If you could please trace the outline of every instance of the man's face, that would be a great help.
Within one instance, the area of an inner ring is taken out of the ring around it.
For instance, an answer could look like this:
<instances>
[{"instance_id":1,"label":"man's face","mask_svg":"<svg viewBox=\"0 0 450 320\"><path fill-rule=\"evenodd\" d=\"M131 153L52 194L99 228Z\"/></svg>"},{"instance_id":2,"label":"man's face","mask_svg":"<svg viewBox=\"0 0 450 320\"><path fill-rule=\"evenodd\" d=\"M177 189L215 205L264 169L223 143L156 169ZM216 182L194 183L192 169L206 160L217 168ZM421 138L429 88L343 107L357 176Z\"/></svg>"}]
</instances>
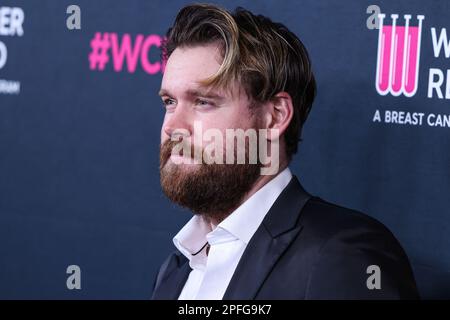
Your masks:
<instances>
[{"instance_id":1,"label":"man's face","mask_svg":"<svg viewBox=\"0 0 450 320\"><path fill-rule=\"evenodd\" d=\"M174 50L167 62L162 82L160 94L166 109L164 120L161 132L161 149L160 162L161 182L163 190L170 199L175 202L189 208L197 213L209 214L209 211L227 211L236 205L257 179L259 171L259 164L241 164L178 164L180 155L172 155L172 150L176 141L172 141L174 136L181 135L185 142L199 150L204 150L205 144L202 137L204 132L213 129L218 130L224 138L226 129L246 129L258 127L258 116L249 109L249 100L243 90L239 90L238 84L230 90L204 88L199 82L215 74L220 67L222 61L219 46L212 44L192 47L180 47ZM194 130L194 123L201 125L201 130Z\"/></svg>"},{"instance_id":2,"label":"man's face","mask_svg":"<svg viewBox=\"0 0 450 320\"><path fill-rule=\"evenodd\" d=\"M243 90L239 90L236 84L231 92L224 90L210 90L199 85L199 81L206 79L217 72L222 61L218 45L208 45L189 48L176 48L168 60L161 85L161 97L166 108L166 112L161 133L161 144L172 137L175 131L181 129L187 130L191 134L201 134L210 129L218 129L224 134L226 129L238 128L245 129L255 127L255 118L248 109L249 101ZM196 121L201 124L202 132L194 131L194 125ZM199 137L191 136L192 142Z\"/></svg>"}]
</instances>

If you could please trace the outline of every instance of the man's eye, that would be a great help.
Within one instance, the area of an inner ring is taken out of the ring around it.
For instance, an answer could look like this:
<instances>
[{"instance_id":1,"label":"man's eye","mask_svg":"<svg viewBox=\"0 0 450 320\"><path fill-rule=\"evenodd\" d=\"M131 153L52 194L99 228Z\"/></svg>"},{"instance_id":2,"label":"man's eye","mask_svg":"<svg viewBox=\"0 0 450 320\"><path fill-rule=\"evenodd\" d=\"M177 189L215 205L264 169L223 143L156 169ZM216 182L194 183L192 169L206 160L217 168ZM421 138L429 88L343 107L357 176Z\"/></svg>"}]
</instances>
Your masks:
<instances>
[{"instance_id":1,"label":"man's eye","mask_svg":"<svg viewBox=\"0 0 450 320\"><path fill-rule=\"evenodd\" d=\"M206 100L200 99L199 98L196 102L197 105L202 106L212 106L215 105L211 102Z\"/></svg>"},{"instance_id":2,"label":"man's eye","mask_svg":"<svg viewBox=\"0 0 450 320\"><path fill-rule=\"evenodd\" d=\"M173 99L169 98L165 99L163 99L163 103L164 107L168 109L169 108L173 108L174 104L175 106L175 101Z\"/></svg>"}]
</instances>

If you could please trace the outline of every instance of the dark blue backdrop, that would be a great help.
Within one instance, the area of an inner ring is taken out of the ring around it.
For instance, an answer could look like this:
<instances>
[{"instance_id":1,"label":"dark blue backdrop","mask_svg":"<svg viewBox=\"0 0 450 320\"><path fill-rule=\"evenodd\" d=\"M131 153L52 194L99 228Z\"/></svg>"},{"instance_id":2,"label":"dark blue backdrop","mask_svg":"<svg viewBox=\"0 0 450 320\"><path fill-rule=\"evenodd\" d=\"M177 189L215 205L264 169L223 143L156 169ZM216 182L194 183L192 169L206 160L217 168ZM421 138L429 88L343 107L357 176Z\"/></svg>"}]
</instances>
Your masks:
<instances>
[{"instance_id":1,"label":"dark blue backdrop","mask_svg":"<svg viewBox=\"0 0 450 320\"><path fill-rule=\"evenodd\" d=\"M135 72L128 72L126 61L122 68L113 69L111 54L104 70L92 70L89 63L90 43L96 32L117 34L120 42L127 33L134 45L138 36L163 35L185 1L3 1L0 6L19 7L24 11L23 35L0 35L0 40L7 49L7 61L0 71L0 80L20 82L20 92L12 93L0 92L0 298L107 298L149 298L155 274L161 262L173 247L171 238L190 217L190 213L177 208L164 198L160 189L158 168L159 138L163 109L157 93L161 79L156 63L159 58L158 48L153 45L144 58L138 58ZM448 28L450 41L449 1L335 1L327 0L275 1L226 1L216 2L231 10L240 5L284 23L300 37L310 52L318 84L318 96L306 126L300 150L291 167L308 191L330 201L368 213L388 226L404 246L412 262L422 296L426 298L450 298L450 143L448 127L403 125L372 121L376 111L395 110L450 115L449 99L427 98L429 68L440 68L445 73L450 61L443 53L437 58L433 55L431 28ZM417 24L416 15L424 15L418 91L412 98L379 95L375 89L378 31L368 29L366 7L376 3L388 17L393 13L413 15L413 24ZM66 26L66 7L75 3L81 8L81 30L69 30ZM66 268L73 263L81 268L81 290L68 290ZM152 74L142 66L142 60L149 60L158 72Z\"/></svg>"}]
</instances>

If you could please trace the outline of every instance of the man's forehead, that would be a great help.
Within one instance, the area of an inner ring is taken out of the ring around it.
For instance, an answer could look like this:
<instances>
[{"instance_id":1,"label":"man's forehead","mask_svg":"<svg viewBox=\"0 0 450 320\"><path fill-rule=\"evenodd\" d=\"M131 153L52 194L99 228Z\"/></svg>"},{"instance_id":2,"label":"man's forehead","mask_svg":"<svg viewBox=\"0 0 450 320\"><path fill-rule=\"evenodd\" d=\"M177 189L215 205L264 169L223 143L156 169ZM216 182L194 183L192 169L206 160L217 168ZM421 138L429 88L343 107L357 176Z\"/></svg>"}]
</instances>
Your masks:
<instances>
[{"instance_id":1,"label":"man's forehead","mask_svg":"<svg viewBox=\"0 0 450 320\"><path fill-rule=\"evenodd\" d=\"M241 93L240 83L236 80L232 81L226 81L226 86L207 86L201 83L214 76L220 68L222 60L217 44L209 44L190 47L182 47L176 48L169 58L167 62L162 81L160 95L162 93L183 94L187 96L198 96L225 97L230 98L239 97Z\"/></svg>"},{"instance_id":2,"label":"man's forehead","mask_svg":"<svg viewBox=\"0 0 450 320\"><path fill-rule=\"evenodd\" d=\"M176 76L187 73L193 77L207 77L212 75L218 71L223 61L223 58L219 50L216 45L208 44L209 45L187 46L177 47L171 54L168 59L165 68L165 73Z\"/></svg>"}]
</instances>

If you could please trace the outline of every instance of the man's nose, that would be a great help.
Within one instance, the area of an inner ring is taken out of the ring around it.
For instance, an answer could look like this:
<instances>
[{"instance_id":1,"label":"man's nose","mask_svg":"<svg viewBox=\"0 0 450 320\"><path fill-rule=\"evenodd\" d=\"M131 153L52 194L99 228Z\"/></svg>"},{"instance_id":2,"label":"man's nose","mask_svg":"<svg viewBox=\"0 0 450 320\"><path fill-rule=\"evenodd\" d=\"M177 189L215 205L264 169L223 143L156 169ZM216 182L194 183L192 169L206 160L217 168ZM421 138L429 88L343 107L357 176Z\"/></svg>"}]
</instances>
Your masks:
<instances>
[{"instance_id":1,"label":"man's nose","mask_svg":"<svg viewBox=\"0 0 450 320\"><path fill-rule=\"evenodd\" d=\"M164 132L169 138L175 135L186 135L190 136L192 132L191 118L189 113L186 107L182 105L180 105L171 113L166 114L166 118L162 128Z\"/></svg>"}]
</instances>

